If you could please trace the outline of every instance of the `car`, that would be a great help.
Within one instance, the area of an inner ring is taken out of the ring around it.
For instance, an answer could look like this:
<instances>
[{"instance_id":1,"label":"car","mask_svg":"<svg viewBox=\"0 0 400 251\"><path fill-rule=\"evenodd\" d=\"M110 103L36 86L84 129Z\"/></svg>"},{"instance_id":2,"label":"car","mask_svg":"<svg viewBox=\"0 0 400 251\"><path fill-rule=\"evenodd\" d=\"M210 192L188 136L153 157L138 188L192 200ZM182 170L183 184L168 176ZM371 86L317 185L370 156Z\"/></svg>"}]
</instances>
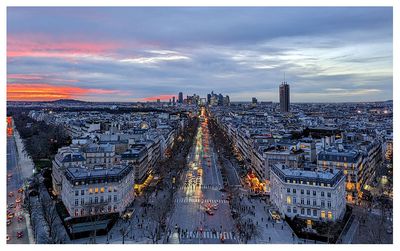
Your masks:
<instances>
[{"instance_id":1,"label":"car","mask_svg":"<svg viewBox=\"0 0 400 251\"><path fill-rule=\"evenodd\" d=\"M11 178L13 176L10 172L7 176L9 178Z\"/></svg>"},{"instance_id":2,"label":"car","mask_svg":"<svg viewBox=\"0 0 400 251\"><path fill-rule=\"evenodd\" d=\"M13 197L14 195L14 193L13 192L9 192L8 195L9 197Z\"/></svg>"},{"instance_id":3,"label":"car","mask_svg":"<svg viewBox=\"0 0 400 251\"><path fill-rule=\"evenodd\" d=\"M19 231L21 232L17 232L17 238L22 238L24 235L23 231Z\"/></svg>"},{"instance_id":4,"label":"car","mask_svg":"<svg viewBox=\"0 0 400 251\"><path fill-rule=\"evenodd\" d=\"M11 225L12 222L11 219L8 219L7 222L7 226Z\"/></svg>"},{"instance_id":5,"label":"car","mask_svg":"<svg viewBox=\"0 0 400 251\"><path fill-rule=\"evenodd\" d=\"M16 207L14 203L10 203L9 205L8 203L8 209L11 209Z\"/></svg>"},{"instance_id":6,"label":"car","mask_svg":"<svg viewBox=\"0 0 400 251\"><path fill-rule=\"evenodd\" d=\"M14 213L10 213L7 215L7 219L11 219L16 215Z\"/></svg>"},{"instance_id":7,"label":"car","mask_svg":"<svg viewBox=\"0 0 400 251\"><path fill-rule=\"evenodd\" d=\"M23 188L19 188L18 191L18 193L23 193L24 189Z\"/></svg>"},{"instance_id":8,"label":"car","mask_svg":"<svg viewBox=\"0 0 400 251\"><path fill-rule=\"evenodd\" d=\"M7 233L6 238L6 240L9 241L10 239L10 237Z\"/></svg>"},{"instance_id":9,"label":"car","mask_svg":"<svg viewBox=\"0 0 400 251\"><path fill-rule=\"evenodd\" d=\"M16 203L20 203L21 202L21 198L19 197L17 197L16 202Z\"/></svg>"},{"instance_id":10,"label":"car","mask_svg":"<svg viewBox=\"0 0 400 251\"><path fill-rule=\"evenodd\" d=\"M277 211L273 210L269 210L269 214L271 215L271 218L277 222L280 222L281 218L279 213Z\"/></svg>"}]
</instances>

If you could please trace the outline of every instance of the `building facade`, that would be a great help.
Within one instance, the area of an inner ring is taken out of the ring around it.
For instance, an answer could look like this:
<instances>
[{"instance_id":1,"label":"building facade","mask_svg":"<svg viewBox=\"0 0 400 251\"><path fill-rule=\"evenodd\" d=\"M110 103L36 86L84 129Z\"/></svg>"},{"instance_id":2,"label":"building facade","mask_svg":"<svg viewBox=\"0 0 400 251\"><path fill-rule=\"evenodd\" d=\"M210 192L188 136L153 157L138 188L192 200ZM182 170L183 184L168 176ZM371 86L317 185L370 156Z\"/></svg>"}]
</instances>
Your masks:
<instances>
[{"instance_id":1,"label":"building facade","mask_svg":"<svg viewBox=\"0 0 400 251\"><path fill-rule=\"evenodd\" d=\"M284 164L274 164L271 170L271 200L276 206L281 214L285 215L292 218L296 216L309 220L316 221L321 221L328 220L333 221L340 220L344 215L346 209L345 190L345 177L342 170L336 169L328 171L317 170L315 171L308 171L295 168L291 168Z\"/></svg>"}]
</instances>

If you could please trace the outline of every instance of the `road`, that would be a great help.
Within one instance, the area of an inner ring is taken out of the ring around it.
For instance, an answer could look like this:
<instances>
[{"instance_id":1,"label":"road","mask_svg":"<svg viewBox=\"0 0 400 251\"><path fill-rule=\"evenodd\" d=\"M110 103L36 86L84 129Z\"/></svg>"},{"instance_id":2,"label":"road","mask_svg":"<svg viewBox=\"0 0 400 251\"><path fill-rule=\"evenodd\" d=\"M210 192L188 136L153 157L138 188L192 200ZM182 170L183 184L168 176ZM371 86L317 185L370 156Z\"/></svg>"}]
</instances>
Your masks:
<instances>
[{"instance_id":1,"label":"road","mask_svg":"<svg viewBox=\"0 0 400 251\"><path fill-rule=\"evenodd\" d=\"M16 198L22 198L22 194L18 193L18 189L23 185L24 180L22 176L21 168L18 162L18 156L15 139L13 134L7 134L7 176L8 174L7 183L7 206L13 203L16 207L8 210L16 215L10 219L11 224L7 226L7 234L10 239L6 243L13 244L25 244L29 243L29 240L27 232L27 228L26 219L22 210L22 203L16 203ZM23 232L23 238L17 238L17 232ZM18 221L18 216L22 216L22 221ZM9 196L11 191L14 196Z\"/></svg>"},{"instance_id":2,"label":"road","mask_svg":"<svg viewBox=\"0 0 400 251\"><path fill-rule=\"evenodd\" d=\"M170 238L170 242L176 242L188 244L222 243L221 236L224 243L238 243L233 231L235 229L228 202L225 194L219 190L223 188L223 183L221 173L216 161L216 156L215 151L210 143L208 124L208 120L203 109L200 118L200 122L194 145L187 157L189 165L185 171L183 185L178 189L175 201L175 209L172 215L169 226L172 233Z\"/></svg>"}]
</instances>

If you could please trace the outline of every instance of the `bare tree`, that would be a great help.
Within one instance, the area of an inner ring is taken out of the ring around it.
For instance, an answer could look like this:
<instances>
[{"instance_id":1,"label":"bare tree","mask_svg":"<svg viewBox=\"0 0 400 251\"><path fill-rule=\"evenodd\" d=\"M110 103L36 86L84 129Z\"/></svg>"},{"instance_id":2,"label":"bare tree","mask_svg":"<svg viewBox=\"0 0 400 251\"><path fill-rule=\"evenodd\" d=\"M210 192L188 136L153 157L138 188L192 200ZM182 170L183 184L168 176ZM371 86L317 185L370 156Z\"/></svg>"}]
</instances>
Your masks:
<instances>
[{"instance_id":1,"label":"bare tree","mask_svg":"<svg viewBox=\"0 0 400 251\"><path fill-rule=\"evenodd\" d=\"M58 233L56 229L57 226L56 221L58 216L53 202L50 197L45 195L45 193L41 193L39 197L40 202L42 209L43 217L48 227L48 231L49 239L51 243L56 243L59 241L58 237Z\"/></svg>"}]
</instances>

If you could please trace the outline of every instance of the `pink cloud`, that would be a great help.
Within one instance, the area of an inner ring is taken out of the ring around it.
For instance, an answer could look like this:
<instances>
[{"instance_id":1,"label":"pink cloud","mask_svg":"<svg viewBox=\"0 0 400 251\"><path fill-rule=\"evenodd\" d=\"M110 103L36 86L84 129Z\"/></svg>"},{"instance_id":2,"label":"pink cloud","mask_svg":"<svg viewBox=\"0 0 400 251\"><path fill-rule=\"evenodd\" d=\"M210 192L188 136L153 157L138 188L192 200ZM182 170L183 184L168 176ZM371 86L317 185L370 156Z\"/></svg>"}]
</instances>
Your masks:
<instances>
[{"instance_id":1,"label":"pink cloud","mask_svg":"<svg viewBox=\"0 0 400 251\"><path fill-rule=\"evenodd\" d=\"M122 46L118 43L114 42L102 42L98 41L94 42L78 41L55 41L55 40L45 36L37 36L23 35L15 36L9 35L7 38L7 58L22 57L69 57L79 55L100 55L113 52Z\"/></svg>"}]
</instances>

